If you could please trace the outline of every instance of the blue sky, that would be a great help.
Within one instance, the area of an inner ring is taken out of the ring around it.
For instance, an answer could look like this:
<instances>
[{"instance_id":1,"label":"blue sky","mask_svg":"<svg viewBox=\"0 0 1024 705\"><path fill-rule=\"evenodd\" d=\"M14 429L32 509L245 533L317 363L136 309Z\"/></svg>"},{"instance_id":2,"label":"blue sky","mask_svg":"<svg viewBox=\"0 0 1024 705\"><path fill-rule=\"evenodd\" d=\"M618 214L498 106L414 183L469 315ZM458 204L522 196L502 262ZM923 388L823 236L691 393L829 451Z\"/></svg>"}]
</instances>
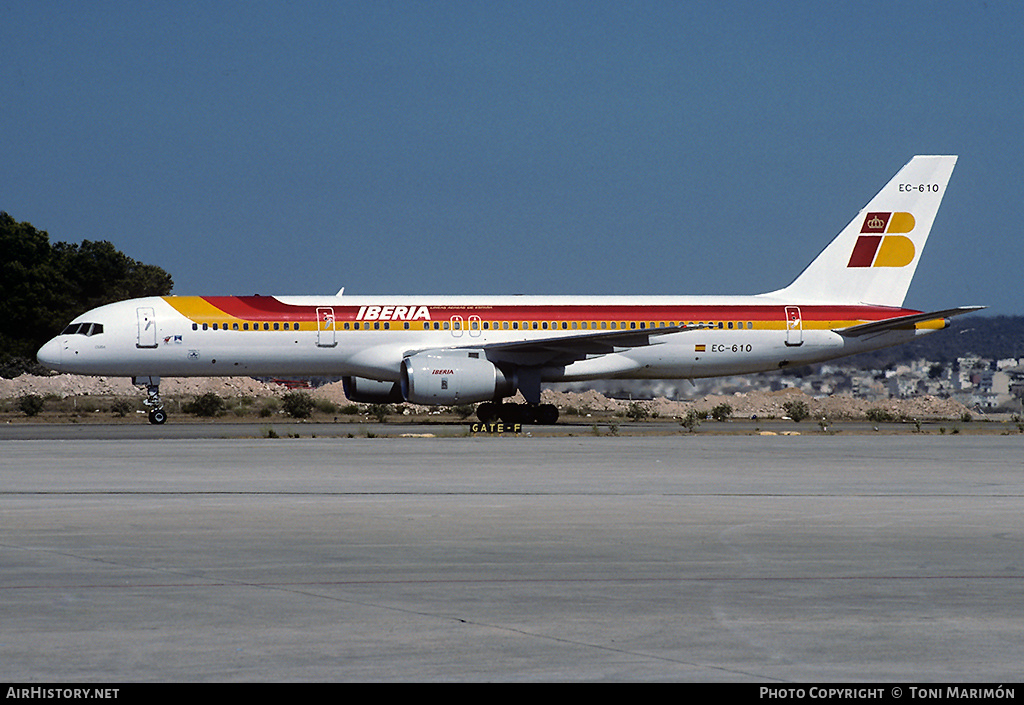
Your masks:
<instances>
[{"instance_id":1,"label":"blue sky","mask_svg":"<svg viewBox=\"0 0 1024 705\"><path fill-rule=\"evenodd\" d=\"M993 314L1023 314L1020 235L1024 214L1024 3L999 0L952 2L324 2L0 2L0 156L0 210L49 232L53 241L109 240L128 255L171 272L177 294L382 294L753 294L787 285L914 153L961 155L905 305L926 310L985 303Z\"/></svg>"}]
</instances>

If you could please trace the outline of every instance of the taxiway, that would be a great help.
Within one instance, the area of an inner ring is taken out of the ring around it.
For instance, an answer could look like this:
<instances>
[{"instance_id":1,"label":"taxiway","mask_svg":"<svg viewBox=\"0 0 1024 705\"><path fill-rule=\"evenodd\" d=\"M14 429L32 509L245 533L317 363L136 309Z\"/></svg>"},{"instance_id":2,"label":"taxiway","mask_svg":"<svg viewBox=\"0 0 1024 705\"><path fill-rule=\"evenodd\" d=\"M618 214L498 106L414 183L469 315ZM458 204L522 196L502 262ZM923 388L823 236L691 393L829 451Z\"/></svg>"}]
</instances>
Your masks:
<instances>
[{"instance_id":1,"label":"taxiway","mask_svg":"<svg viewBox=\"0 0 1024 705\"><path fill-rule=\"evenodd\" d=\"M0 441L0 679L18 682L415 680L420 681L661 680L716 681L1014 681L1019 677L1024 626L1024 436L702 436L698 434L651 437L316 438L51 440Z\"/></svg>"}]
</instances>

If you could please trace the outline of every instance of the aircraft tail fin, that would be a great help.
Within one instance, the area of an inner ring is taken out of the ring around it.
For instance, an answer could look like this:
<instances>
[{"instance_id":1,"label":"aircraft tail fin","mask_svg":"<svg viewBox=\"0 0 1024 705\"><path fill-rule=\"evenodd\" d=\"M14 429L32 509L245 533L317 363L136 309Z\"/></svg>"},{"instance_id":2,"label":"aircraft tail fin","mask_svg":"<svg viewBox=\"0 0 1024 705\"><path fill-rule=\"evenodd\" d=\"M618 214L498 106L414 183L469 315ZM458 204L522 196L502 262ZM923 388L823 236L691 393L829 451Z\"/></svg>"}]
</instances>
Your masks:
<instances>
[{"instance_id":1,"label":"aircraft tail fin","mask_svg":"<svg viewBox=\"0 0 1024 705\"><path fill-rule=\"evenodd\" d=\"M914 156L789 286L768 295L785 298L796 303L811 302L876 305L898 307L902 305L957 159L957 156Z\"/></svg>"}]
</instances>

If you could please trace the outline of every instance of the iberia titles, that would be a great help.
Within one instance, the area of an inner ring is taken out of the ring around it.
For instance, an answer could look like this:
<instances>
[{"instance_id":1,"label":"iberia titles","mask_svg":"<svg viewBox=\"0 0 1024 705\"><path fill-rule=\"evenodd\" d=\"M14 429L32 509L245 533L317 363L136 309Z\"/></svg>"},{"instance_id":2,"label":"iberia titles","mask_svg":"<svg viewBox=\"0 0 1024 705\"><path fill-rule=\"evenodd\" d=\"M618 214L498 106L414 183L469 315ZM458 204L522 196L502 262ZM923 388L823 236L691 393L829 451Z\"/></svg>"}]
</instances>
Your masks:
<instances>
[{"instance_id":1,"label":"iberia titles","mask_svg":"<svg viewBox=\"0 0 1024 705\"><path fill-rule=\"evenodd\" d=\"M355 320L377 320L386 321L393 320L398 321L431 320L430 312L427 306L360 306Z\"/></svg>"}]
</instances>

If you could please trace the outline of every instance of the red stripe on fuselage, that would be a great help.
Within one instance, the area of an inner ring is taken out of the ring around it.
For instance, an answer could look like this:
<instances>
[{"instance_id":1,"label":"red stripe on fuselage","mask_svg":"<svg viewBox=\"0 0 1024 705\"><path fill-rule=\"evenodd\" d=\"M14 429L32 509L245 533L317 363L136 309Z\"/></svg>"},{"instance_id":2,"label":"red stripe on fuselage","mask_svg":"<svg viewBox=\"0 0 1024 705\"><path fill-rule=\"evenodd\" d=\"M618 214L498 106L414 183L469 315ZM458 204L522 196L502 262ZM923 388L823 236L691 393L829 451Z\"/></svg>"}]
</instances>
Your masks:
<instances>
[{"instance_id":1,"label":"red stripe on fuselage","mask_svg":"<svg viewBox=\"0 0 1024 705\"><path fill-rule=\"evenodd\" d=\"M421 305L427 306L432 320L443 320L458 316L464 317L477 316L486 321L600 320L697 322L706 321L786 321L785 306L776 304L754 305L614 305L558 304L482 306L466 305L432 305L428 302L407 307L416 309ZM336 320L356 320L360 306L325 304L321 306L286 304L271 296L205 296L204 300L230 316L250 321L317 321L317 308L333 307ZM801 316L804 321L822 321L845 320L873 321L920 313L916 310L875 306L846 306L800 305ZM380 306L388 305L385 299L380 299Z\"/></svg>"},{"instance_id":2,"label":"red stripe on fuselage","mask_svg":"<svg viewBox=\"0 0 1024 705\"><path fill-rule=\"evenodd\" d=\"M282 303L272 296L203 296L203 300L221 310L230 316L245 320L268 321L316 321L316 307L291 305Z\"/></svg>"}]
</instances>

